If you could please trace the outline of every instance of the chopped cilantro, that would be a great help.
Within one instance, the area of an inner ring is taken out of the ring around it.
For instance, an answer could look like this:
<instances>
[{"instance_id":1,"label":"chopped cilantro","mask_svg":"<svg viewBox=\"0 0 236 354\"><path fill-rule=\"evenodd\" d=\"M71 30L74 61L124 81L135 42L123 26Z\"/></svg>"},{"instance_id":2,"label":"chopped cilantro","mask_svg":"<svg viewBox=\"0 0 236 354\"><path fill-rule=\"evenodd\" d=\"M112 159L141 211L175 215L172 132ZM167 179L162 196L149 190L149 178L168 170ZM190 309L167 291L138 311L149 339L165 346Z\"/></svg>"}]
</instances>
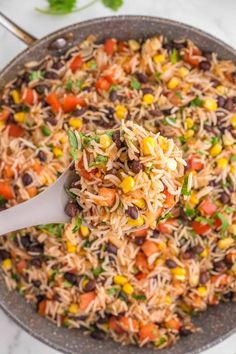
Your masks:
<instances>
[{"instance_id":1,"label":"chopped cilantro","mask_svg":"<svg viewBox=\"0 0 236 354\"><path fill-rule=\"evenodd\" d=\"M90 246L90 244L89 240L85 240L82 244L81 246L82 248L86 248Z\"/></svg>"},{"instance_id":2,"label":"chopped cilantro","mask_svg":"<svg viewBox=\"0 0 236 354\"><path fill-rule=\"evenodd\" d=\"M43 135L47 137L49 137L51 135L51 131L46 125L42 125L44 126L40 126L42 127L40 128Z\"/></svg>"},{"instance_id":3,"label":"chopped cilantro","mask_svg":"<svg viewBox=\"0 0 236 354\"><path fill-rule=\"evenodd\" d=\"M64 288L71 288L72 286L72 284L68 281L64 281L63 286L64 284Z\"/></svg>"},{"instance_id":4,"label":"chopped cilantro","mask_svg":"<svg viewBox=\"0 0 236 354\"><path fill-rule=\"evenodd\" d=\"M78 159L77 158L77 154L76 151L78 147L78 142L75 134L70 128L67 132L68 137L70 146L70 153L74 160Z\"/></svg>"},{"instance_id":5,"label":"chopped cilantro","mask_svg":"<svg viewBox=\"0 0 236 354\"><path fill-rule=\"evenodd\" d=\"M5 205L6 201L7 200L3 197L5 196L0 195L0 206L1 206Z\"/></svg>"},{"instance_id":6,"label":"chopped cilantro","mask_svg":"<svg viewBox=\"0 0 236 354\"><path fill-rule=\"evenodd\" d=\"M192 192L187 190L188 182L188 176L185 176L184 178L184 182L182 188L182 194L185 196L189 196L191 193Z\"/></svg>"},{"instance_id":7,"label":"chopped cilantro","mask_svg":"<svg viewBox=\"0 0 236 354\"><path fill-rule=\"evenodd\" d=\"M108 159L108 157L106 156L101 155L97 155L93 163L89 165L91 166L89 167L101 165L105 165L107 163Z\"/></svg>"},{"instance_id":8,"label":"chopped cilantro","mask_svg":"<svg viewBox=\"0 0 236 354\"><path fill-rule=\"evenodd\" d=\"M77 217L75 221L75 225L73 229L72 230L73 233L75 233L79 231L82 224L82 219L79 217Z\"/></svg>"},{"instance_id":9,"label":"chopped cilantro","mask_svg":"<svg viewBox=\"0 0 236 354\"><path fill-rule=\"evenodd\" d=\"M165 119L164 117L163 124L164 125L169 125L176 124L176 121L177 119L173 117L166 117Z\"/></svg>"},{"instance_id":10,"label":"chopped cilantro","mask_svg":"<svg viewBox=\"0 0 236 354\"><path fill-rule=\"evenodd\" d=\"M80 91L83 84L83 81L81 80L77 80L76 82L76 86Z\"/></svg>"},{"instance_id":11,"label":"chopped cilantro","mask_svg":"<svg viewBox=\"0 0 236 354\"><path fill-rule=\"evenodd\" d=\"M147 299L145 295L137 294L132 295L133 298L140 301L145 301Z\"/></svg>"},{"instance_id":12,"label":"chopped cilantro","mask_svg":"<svg viewBox=\"0 0 236 354\"><path fill-rule=\"evenodd\" d=\"M203 100L201 99L197 96L190 102L190 107L202 107L203 103Z\"/></svg>"},{"instance_id":13,"label":"chopped cilantro","mask_svg":"<svg viewBox=\"0 0 236 354\"><path fill-rule=\"evenodd\" d=\"M94 276L97 277L103 272L103 269L100 267L96 267L98 268L93 268L93 270L92 271Z\"/></svg>"},{"instance_id":14,"label":"chopped cilantro","mask_svg":"<svg viewBox=\"0 0 236 354\"><path fill-rule=\"evenodd\" d=\"M171 62L172 64L176 64L179 60L179 56L177 51L175 47L171 52L170 57Z\"/></svg>"},{"instance_id":15,"label":"chopped cilantro","mask_svg":"<svg viewBox=\"0 0 236 354\"><path fill-rule=\"evenodd\" d=\"M179 136L178 138L181 144L183 145L186 141L184 137L185 136Z\"/></svg>"},{"instance_id":16,"label":"chopped cilantro","mask_svg":"<svg viewBox=\"0 0 236 354\"><path fill-rule=\"evenodd\" d=\"M228 228L229 224L228 220L225 217L222 213L218 212L214 214L214 218L218 218L220 219L222 224L221 225L221 231L223 231L223 232Z\"/></svg>"},{"instance_id":17,"label":"chopped cilantro","mask_svg":"<svg viewBox=\"0 0 236 354\"><path fill-rule=\"evenodd\" d=\"M161 338L156 341L155 342L155 346L158 347L159 347L168 341L167 340L165 337L161 337Z\"/></svg>"},{"instance_id":18,"label":"chopped cilantro","mask_svg":"<svg viewBox=\"0 0 236 354\"><path fill-rule=\"evenodd\" d=\"M228 213L229 213L229 214L234 212L234 208L230 207L227 206L224 210Z\"/></svg>"},{"instance_id":19,"label":"chopped cilantro","mask_svg":"<svg viewBox=\"0 0 236 354\"><path fill-rule=\"evenodd\" d=\"M43 231L45 231L49 233L58 237L62 237L63 230L64 228L64 224L44 224L46 225L41 225L37 226L37 228Z\"/></svg>"},{"instance_id":20,"label":"chopped cilantro","mask_svg":"<svg viewBox=\"0 0 236 354\"><path fill-rule=\"evenodd\" d=\"M131 83L131 87L134 89L139 90L141 88L141 84L134 78L132 78Z\"/></svg>"},{"instance_id":21,"label":"chopped cilantro","mask_svg":"<svg viewBox=\"0 0 236 354\"><path fill-rule=\"evenodd\" d=\"M181 93L180 92L176 92L175 95L180 98L182 99L183 97Z\"/></svg>"},{"instance_id":22,"label":"chopped cilantro","mask_svg":"<svg viewBox=\"0 0 236 354\"><path fill-rule=\"evenodd\" d=\"M29 76L29 80L32 81L39 80L43 78L42 72L40 71L32 71Z\"/></svg>"},{"instance_id":23,"label":"chopped cilantro","mask_svg":"<svg viewBox=\"0 0 236 354\"><path fill-rule=\"evenodd\" d=\"M73 85L73 81L70 79L66 82L66 86L65 87L67 91L72 91Z\"/></svg>"},{"instance_id":24,"label":"chopped cilantro","mask_svg":"<svg viewBox=\"0 0 236 354\"><path fill-rule=\"evenodd\" d=\"M108 288L108 292L107 290L108 295L112 295L116 294L119 290L117 288L113 287L109 289Z\"/></svg>"},{"instance_id":25,"label":"chopped cilantro","mask_svg":"<svg viewBox=\"0 0 236 354\"><path fill-rule=\"evenodd\" d=\"M195 218L195 221L197 221L203 224L212 225L213 223L213 221L211 219L200 216L199 216Z\"/></svg>"},{"instance_id":26,"label":"chopped cilantro","mask_svg":"<svg viewBox=\"0 0 236 354\"><path fill-rule=\"evenodd\" d=\"M220 138L217 136L215 136L211 138L211 141L210 141L212 145L214 145L220 141Z\"/></svg>"},{"instance_id":27,"label":"chopped cilantro","mask_svg":"<svg viewBox=\"0 0 236 354\"><path fill-rule=\"evenodd\" d=\"M231 156L230 160L232 161L230 162L236 161L236 155L232 156Z\"/></svg>"},{"instance_id":28,"label":"chopped cilantro","mask_svg":"<svg viewBox=\"0 0 236 354\"><path fill-rule=\"evenodd\" d=\"M196 210L195 209L187 208L184 210L186 216L189 218L192 218L196 216Z\"/></svg>"}]
</instances>

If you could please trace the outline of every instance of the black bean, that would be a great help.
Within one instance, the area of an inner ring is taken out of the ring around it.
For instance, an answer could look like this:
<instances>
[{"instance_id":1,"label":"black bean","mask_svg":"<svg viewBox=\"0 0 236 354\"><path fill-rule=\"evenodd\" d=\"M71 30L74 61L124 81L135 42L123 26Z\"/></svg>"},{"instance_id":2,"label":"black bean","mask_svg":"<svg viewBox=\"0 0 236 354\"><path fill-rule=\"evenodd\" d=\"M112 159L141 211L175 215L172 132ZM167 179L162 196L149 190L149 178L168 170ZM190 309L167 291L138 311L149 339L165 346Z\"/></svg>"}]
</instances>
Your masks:
<instances>
[{"instance_id":1,"label":"black bean","mask_svg":"<svg viewBox=\"0 0 236 354\"><path fill-rule=\"evenodd\" d=\"M99 109L95 106L91 105L89 106L89 110L91 110L93 112L97 112L98 110Z\"/></svg>"},{"instance_id":2,"label":"black bean","mask_svg":"<svg viewBox=\"0 0 236 354\"><path fill-rule=\"evenodd\" d=\"M37 155L37 156L41 162L45 162L47 160L47 156L45 152L41 150L40 150Z\"/></svg>"},{"instance_id":3,"label":"black bean","mask_svg":"<svg viewBox=\"0 0 236 354\"><path fill-rule=\"evenodd\" d=\"M52 71L46 71L44 75L45 80L46 79L53 80L58 80L59 78L59 76L56 72Z\"/></svg>"},{"instance_id":4,"label":"black bean","mask_svg":"<svg viewBox=\"0 0 236 354\"><path fill-rule=\"evenodd\" d=\"M222 259L222 261L214 262L213 267L214 265L214 270L218 272L222 272L226 270L227 268L225 263Z\"/></svg>"},{"instance_id":5,"label":"black bean","mask_svg":"<svg viewBox=\"0 0 236 354\"><path fill-rule=\"evenodd\" d=\"M204 127L204 129L208 132L210 132L214 134L215 135L219 134L218 133L217 129L216 128L205 124Z\"/></svg>"},{"instance_id":6,"label":"black bean","mask_svg":"<svg viewBox=\"0 0 236 354\"><path fill-rule=\"evenodd\" d=\"M3 262L3 260L11 258L10 253L8 251L4 250L0 250L0 260L2 260Z\"/></svg>"},{"instance_id":7,"label":"black bean","mask_svg":"<svg viewBox=\"0 0 236 354\"><path fill-rule=\"evenodd\" d=\"M129 299L126 293L122 291L120 291L119 294L119 298L127 303L129 302Z\"/></svg>"},{"instance_id":8,"label":"black bean","mask_svg":"<svg viewBox=\"0 0 236 354\"><path fill-rule=\"evenodd\" d=\"M233 264L232 260L226 257L225 257L224 261L228 270L229 269L233 266Z\"/></svg>"},{"instance_id":9,"label":"black bean","mask_svg":"<svg viewBox=\"0 0 236 354\"><path fill-rule=\"evenodd\" d=\"M153 110L151 110L149 111L150 115L152 115L154 117L159 117L163 115L161 110L157 109Z\"/></svg>"},{"instance_id":10,"label":"black bean","mask_svg":"<svg viewBox=\"0 0 236 354\"><path fill-rule=\"evenodd\" d=\"M233 101L234 104L236 104L236 96L232 97Z\"/></svg>"},{"instance_id":11,"label":"black bean","mask_svg":"<svg viewBox=\"0 0 236 354\"><path fill-rule=\"evenodd\" d=\"M165 263L168 268L173 269L177 267L177 263L173 260L169 259L167 259Z\"/></svg>"},{"instance_id":12,"label":"black bean","mask_svg":"<svg viewBox=\"0 0 236 354\"><path fill-rule=\"evenodd\" d=\"M98 329L96 329L92 332L91 332L90 336L94 339L99 340L104 340L106 337L106 333Z\"/></svg>"},{"instance_id":13,"label":"black bean","mask_svg":"<svg viewBox=\"0 0 236 354\"><path fill-rule=\"evenodd\" d=\"M218 95L217 100L218 107L223 108L225 104L225 98L223 96L219 96Z\"/></svg>"},{"instance_id":14,"label":"black bean","mask_svg":"<svg viewBox=\"0 0 236 354\"><path fill-rule=\"evenodd\" d=\"M209 277L208 273L204 271L205 272L201 272L199 278L199 282L204 285L205 284L206 284L209 278Z\"/></svg>"},{"instance_id":15,"label":"black bean","mask_svg":"<svg viewBox=\"0 0 236 354\"><path fill-rule=\"evenodd\" d=\"M107 244L107 249L106 247L107 252L111 253L115 255L117 254L118 249L115 245L110 242Z\"/></svg>"},{"instance_id":16,"label":"black bean","mask_svg":"<svg viewBox=\"0 0 236 354\"><path fill-rule=\"evenodd\" d=\"M202 251L203 253L204 247L200 246L202 245L198 245L196 246L195 246L190 249L193 254L196 255L200 254Z\"/></svg>"},{"instance_id":17,"label":"black bean","mask_svg":"<svg viewBox=\"0 0 236 354\"><path fill-rule=\"evenodd\" d=\"M109 94L109 97L110 101L115 102L117 99L117 91L113 89L112 89Z\"/></svg>"},{"instance_id":18,"label":"black bean","mask_svg":"<svg viewBox=\"0 0 236 354\"><path fill-rule=\"evenodd\" d=\"M57 125L57 121L55 117L51 115L49 115L49 116L46 120L46 122L53 126L56 126Z\"/></svg>"},{"instance_id":19,"label":"black bean","mask_svg":"<svg viewBox=\"0 0 236 354\"><path fill-rule=\"evenodd\" d=\"M95 290L96 288L96 284L95 280L89 280L87 284L85 285L84 290L85 292L89 292Z\"/></svg>"},{"instance_id":20,"label":"black bean","mask_svg":"<svg viewBox=\"0 0 236 354\"><path fill-rule=\"evenodd\" d=\"M231 199L229 195L225 192L223 192L220 196L220 201L224 204L228 204L229 203Z\"/></svg>"},{"instance_id":21,"label":"black bean","mask_svg":"<svg viewBox=\"0 0 236 354\"><path fill-rule=\"evenodd\" d=\"M25 72L22 76L22 81L27 83L30 82L30 78L31 74L30 72Z\"/></svg>"},{"instance_id":22,"label":"black bean","mask_svg":"<svg viewBox=\"0 0 236 354\"><path fill-rule=\"evenodd\" d=\"M214 187L218 186L217 185L217 182L215 180L211 180L208 185Z\"/></svg>"},{"instance_id":23,"label":"black bean","mask_svg":"<svg viewBox=\"0 0 236 354\"><path fill-rule=\"evenodd\" d=\"M112 174L116 175L117 173L116 167L115 169L114 167L109 170L108 171L109 174Z\"/></svg>"},{"instance_id":24,"label":"black bean","mask_svg":"<svg viewBox=\"0 0 236 354\"><path fill-rule=\"evenodd\" d=\"M148 78L145 74L138 72L135 74L137 79L138 79L139 82L144 84L148 82Z\"/></svg>"},{"instance_id":25,"label":"black bean","mask_svg":"<svg viewBox=\"0 0 236 354\"><path fill-rule=\"evenodd\" d=\"M28 249L28 252L32 253L41 254L44 252L44 244L42 243L38 243L36 244L31 244Z\"/></svg>"},{"instance_id":26,"label":"black bean","mask_svg":"<svg viewBox=\"0 0 236 354\"><path fill-rule=\"evenodd\" d=\"M168 116L171 115L171 110L173 109L163 109L162 112L163 114Z\"/></svg>"},{"instance_id":27,"label":"black bean","mask_svg":"<svg viewBox=\"0 0 236 354\"><path fill-rule=\"evenodd\" d=\"M163 44L163 48L167 50L168 52L172 50L173 48L173 43L167 43L169 42Z\"/></svg>"},{"instance_id":28,"label":"black bean","mask_svg":"<svg viewBox=\"0 0 236 354\"><path fill-rule=\"evenodd\" d=\"M31 239L30 234L25 234L27 235L21 236L20 240L21 244L23 247L24 248L27 250L28 250L32 243Z\"/></svg>"},{"instance_id":29,"label":"black bean","mask_svg":"<svg viewBox=\"0 0 236 354\"><path fill-rule=\"evenodd\" d=\"M180 336L187 336L193 332L189 329L183 326L181 327L179 332Z\"/></svg>"},{"instance_id":30,"label":"black bean","mask_svg":"<svg viewBox=\"0 0 236 354\"><path fill-rule=\"evenodd\" d=\"M229 98L228 97L224 105L224 108L229 111L233 111L234 102L233 101L232 97Z\"/></svg>"},{"instance_id":31,"label":"black bean","mask_svg":"<svg viewBox=\"0 0 236 354\"><path fill-rule=\"evenodd\" d=\"M64 63L60 61L55 61L57 62L53 63L52 68L56 70L60 70L64 65Z\"/></svg>"},{"instance_id":32,"label":"black bean","mask_svg":"<svg viewBox=\"0 0 236 354\"><path fill-rule=\"evenodd\" d=\"M40 84L34 87L37 93L40 94L40 95L45 93L49 88L47 85L43 84Z\"/></svg>"},{"instance_id":33,"label":"black bean","mask_svg":"<svg viewBox=\"0 0 236 354\"><path fill-rule=\"evenodd\" d=\"M32 280L32 284L37 288L39 288L41 285L41 281L39 280Z\"/></svg>"},{"instance_id":34,"label":"black bean","mask_svg":"<svg viewBox=\"0 0 236 354\"><path fill-rule=\"evenodd\" d=\"M144 243L146 238L143 236L138 236L140 237L136 237L135 240L135 244L139 246L143 245L143 243Z\"/></svg>"},{"instance_id":35,"label":"black bean","mask_svg":"<svg viewBox=\"0 0 236 354\"><path fill-rule=\"evenodd\" d=\"M211 65L210 61L206 60L202 61L201 60L199 67L201 70L206 71L210 70L211 66Z\"/></svg>"},{"instance_id":36,"label":"black bean","mask_svg":"<svg viewBox=\"0 0 236 354\"><path fill-rule=\"evenodd\" d=\"M73 111L72 116L77 117L82 116L86 111L86 109L84 108L80 108L82 109L75 109L77 110Z\"/></svg>"},{"instance_id":37,"label":"black bean","mask_svg":"<svg viewBox=\"0 0 236 354\"><path fill-rule=\"evenodd\" d=\"M6 122L7 126L9 124L15 123L15 121L13 113L10 113L7 118Z\"/></svg>"},{"instance_id":38,"label":"black bean","mask_svg":"<svg viewBox=\"0 0 236 354\"><path fill-rule=\"evenodd\" d=\"M30 263L31 265L37 268L41 268L42 264L42 262L41 258L36 257L32 259L31 258Z\"/></svg>"},{"instance_id":39,"label":"black bean","mask_svg":"<svg viewBox=\"0 0 236 354\"><path fill-rule=\"evenodd\" d=\"M78 285L78 279L76 275L72 273L68 272L67 271L64 275L64 278L69 282L74 285Z\"/></svg>"},{"instance_id":40,"label":"black bean","mask_svg":"<svg viewBox=\"0 0 236 354\"><path fill-rule=\"evenodd\" d=\"M126 211L127 215L131 217L131 218L135 220L137 219L139 214L138 209L136 206L129 206Z\"/></svg>"},{"instance_id":41,"label":"black bean","mask_svg":"<svg viewBox=\"0 0 236 354\"><path fill-rule=\"evenodd\" d=\"M187 251L182 254L182 258L186 260L188 259L192 259L194 256L192 252L191 251Z\"/></svg>"},{"instance_id":42,"label":"black bean","mask_svg":"<svg viewBox=\"0 0 236 354\"><path fill-rule=\"evenodd\" d=\"M143 90L142 91L144 95L147 94L153 94L153 89L150 87L145 87L141 89Z\"/></svg>"},{"instance_id":43,"label":"black bean","mask_svg":"<svg viewBox=\"0 0 236 354\"><path fill-rule=\"evenodd\" d=\"M212 85L213 88L214 86L214 88L222 84L221 83L220 81L216 79L212 79L211 81Z\"/></svg>"},{"instance_id":44,"label":"black bean","mask_svg":"<svg viewBox=\"0 0 236 354\"><path fill-rule=\"evenodd\" d=\"M151 237L155 239L159 238L160 234L161 233L157 230L154 230Z\"/></svg>"},{"instance_id":45,"label":"black bean","mask_svg":"<svg viewBox=\"0 0 236 354\"><path fill-rule=\"evenodd\" d=\"M223 299L227 301L230 301L234 299L234 292L231 291L227 292L227 293L223 295Z\"/></svg>"},{"instance_id":46,"label":"black bean","mask_svg":"<svg viewBox=\"0 0 236 354\"><path fill-rule=\"evenodd\" d=\"M75 217L78 211L78 207L77 203L69 201L66 206L65 209L65 213L69 216L71 217Z\"/></svg>"},{"instance_id":47,"label":"black bean","mask_svg":"<svg viewBox=\"0 0 236 354\"><path fill-rule=\"evenodd\" d=\"M141 162L137 160L134 160L129 162L129 166L132 171L133 172L137 174L138 173L143 170L143 166Z\"/></svg>"},{"instance_id":48,"label":"black bean","mask_svg":"<svg viewBox=\"0 0 236 354\"><path fill-rule=\"evenodd\" d=\"M113 131L112 138L113 142L115 143L118 149L120 149L122 146L122 142L120 138L120 133L119 131L115 131L114 133Z\"/></svg>"},{"instance_id":49,"label":"black bean","mask_svg":"<svg viewBox=\"0 0 236 354\"><path fill-rule=\"evenodd\" d=\"M26 186L30 185L33 181L33 179L30 174L26 173L21 177L23 185Z\"/></svg>"}]
</instances>

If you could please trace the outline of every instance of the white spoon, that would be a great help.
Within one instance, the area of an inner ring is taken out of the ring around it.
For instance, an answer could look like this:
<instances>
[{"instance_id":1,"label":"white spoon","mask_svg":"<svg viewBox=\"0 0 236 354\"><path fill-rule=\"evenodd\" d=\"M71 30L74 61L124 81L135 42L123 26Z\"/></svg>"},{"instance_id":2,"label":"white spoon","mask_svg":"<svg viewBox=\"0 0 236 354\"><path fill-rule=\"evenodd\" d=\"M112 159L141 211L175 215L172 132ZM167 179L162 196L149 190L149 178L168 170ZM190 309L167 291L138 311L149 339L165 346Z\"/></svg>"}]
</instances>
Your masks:
<instances>
[{"instance_id":1,"label":"white spoon","mask_svg":"<svg viewBox=\"0 0 236 354\"><path fill-rule=\"evenodd\" d=\"M36 226L41 224L60 223L66 223L71 219L65 212L65 207L69 198L66 192L65 188L70 186L71 182L75 179L75 171L68 168L57 180L52 186L46 189L46 190L30 200L8 209L0 212L0 236L10 232L19 230L27 227Z\"/></svg>"}]
</instances>

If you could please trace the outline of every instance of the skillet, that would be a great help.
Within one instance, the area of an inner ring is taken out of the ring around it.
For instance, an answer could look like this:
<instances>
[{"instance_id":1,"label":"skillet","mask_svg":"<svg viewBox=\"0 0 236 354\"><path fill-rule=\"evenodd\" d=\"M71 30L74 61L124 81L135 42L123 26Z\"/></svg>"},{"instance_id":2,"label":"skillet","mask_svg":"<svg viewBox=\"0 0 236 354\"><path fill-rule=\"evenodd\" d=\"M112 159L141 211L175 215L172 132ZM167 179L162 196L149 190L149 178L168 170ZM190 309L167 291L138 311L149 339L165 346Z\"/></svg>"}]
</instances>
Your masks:
<instances>
[{"instance_id":1,"label":"skillet","mask_svg":"<svg viewBox=\"0 0 236 354\"><path fill-rule=\"evenodd\" d=\"M222 58L236 61L236 51L225 43L202 31L187 25L174 21L155 17L139 16L122 16L101 18L78 23L57 31L39 40L36 39L15 25L8 19L0 13L0 22L28 45L30 46L9 63L0 73L0 89L10 80L12 80L26 61L39 60L48 54L52 54L55 49L54 44L56 39L63 38L71 45L77 44L91 34L96 35L98 41L101 42L108 37L115 37L119 39L137 39L150 37L157 34L162 34L171 39L178 38L189 38L205 51L214 51ZM20 326L30 334L41 341L64 353L95 354L113 353L120 354L149 354L157 352L149 348L123 347L109 340L102 342L84 336L77 330L70 330L63 328L58 328L53 324L38 315L30 305L26 305L25 301L17 292L9 292L6 287L3 278L0 273L0 307ZM167 350L158 350L158 354L177 354L198 353L222 341L236 331L235 319L236 315L236 305L232 303L226 303L213 308L209 308L207 312L201 314L193 321L202 328L201 332L182 338L175 346Z\"/></svg>"}]
</instances>

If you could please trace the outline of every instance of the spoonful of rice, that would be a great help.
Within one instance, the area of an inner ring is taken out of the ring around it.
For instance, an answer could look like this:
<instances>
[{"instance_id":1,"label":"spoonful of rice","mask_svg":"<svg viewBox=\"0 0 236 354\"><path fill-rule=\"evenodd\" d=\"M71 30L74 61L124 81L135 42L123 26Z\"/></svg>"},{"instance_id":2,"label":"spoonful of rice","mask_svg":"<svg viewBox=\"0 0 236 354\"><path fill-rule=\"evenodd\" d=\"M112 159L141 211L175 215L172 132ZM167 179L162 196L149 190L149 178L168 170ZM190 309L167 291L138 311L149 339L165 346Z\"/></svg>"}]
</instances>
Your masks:
<instances>
[{"instance_id":1,"label":"spoonful of rice","mask_svg":"<svg viewBox=\"0 0 236 354\"><path fill-rule=\"evenodd\" d=\"M71 154L74 160L73 165L48 189L33 199L4 211L0 212L0 235L27 227L50 223L67 223L73 217L72 224L79 227L85 225L90 228L108 228L119 237L134 231L148 228L155 229L158 221L172 209L178 201L181 193L184 176L184 167L186 163L182 157L182 152L174 143L172 139L167 139L159 134L155 134L132 122L122 122L121 127L111 130L98 130L94 132L84 133L74 130L68 130Z\"/></svg>"}]
</instances>

